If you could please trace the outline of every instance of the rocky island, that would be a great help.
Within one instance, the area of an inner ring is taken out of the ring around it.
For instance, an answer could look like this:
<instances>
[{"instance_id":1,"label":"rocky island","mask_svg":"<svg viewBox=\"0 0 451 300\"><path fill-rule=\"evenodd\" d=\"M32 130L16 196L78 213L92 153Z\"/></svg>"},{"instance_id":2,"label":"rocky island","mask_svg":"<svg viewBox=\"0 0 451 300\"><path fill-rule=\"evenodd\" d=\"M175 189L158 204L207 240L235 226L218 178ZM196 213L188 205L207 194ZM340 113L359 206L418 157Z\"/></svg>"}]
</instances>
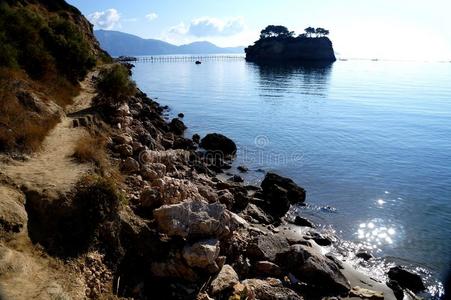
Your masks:
<instances>
[{"instance_id":1,"label":"rocky island","mask_svg":"<svg viewBox=\"0 0 451 300\"><path fill-rule=\"evenodd\" d=\"M388 271L387 283L355 271L346 261L340 260L330 252L335 239L315 227L313 223L299 216L294 220L286 215L292 205L302 205L306 200L306 191L292 180L273 173L266 174L261 186L245 185L239 175L226 176L223 170L228 169L237 149L234 141L218 133L186 138L182 114L169 121L163 116L167 108L146 96L130 78L132 64L115 63L100 49L90 25L78 10L62 1L21 0L4 2L0 7L1 68L0 79L0 299L259 299L263 300L292 299L320 299L326 297L373 299L404 299L425 288L420 277L399 266Z\"/></svg>"},{"instance_id":2,"label":"rocky island","mask_svg":"<svg viewBox=\"0 0 451 300\"><path fill-rule=\"evenodd\" d=\"M294 32L290 31L284 26L280 26L270 25L261 31L260 39L250 46L245 49L246 59L248 61L259 63L284 62L311 63L331 63L336 61L332 43L328 37L329 31L322 28L316 28L309 27L305 29L305 33L295 37Z\"/></svg>"}]
</instances>

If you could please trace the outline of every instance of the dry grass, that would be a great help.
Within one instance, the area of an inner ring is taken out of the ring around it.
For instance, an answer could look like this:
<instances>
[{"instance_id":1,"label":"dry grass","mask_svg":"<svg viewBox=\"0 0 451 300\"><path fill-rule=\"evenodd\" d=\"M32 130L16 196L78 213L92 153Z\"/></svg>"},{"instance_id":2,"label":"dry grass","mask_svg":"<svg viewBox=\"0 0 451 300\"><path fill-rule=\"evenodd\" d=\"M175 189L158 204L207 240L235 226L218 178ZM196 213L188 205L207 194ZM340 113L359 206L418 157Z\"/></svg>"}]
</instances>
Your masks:
<instances>
[{"instance_id":1,"label":"dry grass","mask_svg":"<svg viewBox=\"0 0 451 300\"><path fill-rule=\"evenodd\" d=\"M30 153L39 149L44 139L48 133L60 120L58 115L51 115L43 112L37 113L32 108L24 106L16 97L17 92L22 91L31 91L39 95L44 102L52 101L63 108L72 103L73 99L79 92L79 87L71 84L63 78L52 78L48 76L39 81L32 81L23 71L11 69L0 68L0 151L8 152L17 151L26 153Z\"/></svg>"},{"instance_id":2,"label":"dry grass","mask_svg":"<svg viewBox=\"0 0 451 300\"><path fill-rule=\"evenodd\" d=\"M113 165L109 160L106 148L106 138L102 135L98 133L90 133L92 134L83 137L78 141L74 150L73 156L78 162L83 163L91 163L95 165L99 174L103 177L110 178L118 182L122 182L123 179L117 166Z\"/></svg>"},{"instance_id":3,"label":"dry grass","mask_svg":"<svg viewBox=\"0 0 451 300\"><path fill-rule=\"evenodd\" d=\"M59 116L55 115L39 115L33 112L28 108L23 106L17 99L14 92L14 79L16 74L12 72L5 72L3 69L0 73L0 151L13 151L17 150L23 152L32 152L38 150L42 142L49 132L59 121Z\"/></svg>"}]
</instances>

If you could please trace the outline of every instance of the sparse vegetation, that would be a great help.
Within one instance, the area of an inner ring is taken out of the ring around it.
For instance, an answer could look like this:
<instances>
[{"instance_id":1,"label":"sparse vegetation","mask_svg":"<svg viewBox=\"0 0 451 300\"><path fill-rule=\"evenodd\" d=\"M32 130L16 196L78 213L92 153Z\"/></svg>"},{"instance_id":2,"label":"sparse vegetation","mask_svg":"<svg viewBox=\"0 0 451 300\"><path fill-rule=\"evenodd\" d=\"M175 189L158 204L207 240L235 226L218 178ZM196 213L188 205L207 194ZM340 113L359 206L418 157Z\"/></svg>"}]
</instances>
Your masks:
<instances>
[{"instance_id":1,"label":"sparse vegetation","mask_svg":"<svg viewBox=\"0 0 451 300\"><path fill-rule=\"evenodd\" d=\"M78 141L74 150L73 156L78 162L83 163L91 163L95 165L98 173L102 176L109 178L117 182L122 182L123 179L119 170L117 166L113 165L109 160L106 148L106 138L101 134L92 132L90 135L84 136Z\"/></svg>"},{"instance_id":2,"label":"sparse vegetation","mask_svg":"<svg viewBox=\"0 0 451 300\"><path fill-rule=\"evenodd\" d=\"M114 64L111 68L107 68L101 71L99 75L99 79L97 83L98 97L96 97L95 105L107 106L111 106L115 107L125 102L127 97L131 96L136 93L136 85L130 78L129 73L125 66L118 64Z\"/></svg>"},{"instance_id":3,"label":"sparse vegetation","mask_svg":"<svg viewBox=\"0 0 451 300\"><path fill-rule=\"evenodd\" d=\"M87 71L94 66L96 61L90 50L87 42L78 28L69 21L56 14L48 16L44 16L28 6L11 6L3 1L0 5L0 56L0 65L13 68L22 67L33 79L40 79L57 72L71 82L75 83L86 75Z\"/></svg>"}]
</instances>

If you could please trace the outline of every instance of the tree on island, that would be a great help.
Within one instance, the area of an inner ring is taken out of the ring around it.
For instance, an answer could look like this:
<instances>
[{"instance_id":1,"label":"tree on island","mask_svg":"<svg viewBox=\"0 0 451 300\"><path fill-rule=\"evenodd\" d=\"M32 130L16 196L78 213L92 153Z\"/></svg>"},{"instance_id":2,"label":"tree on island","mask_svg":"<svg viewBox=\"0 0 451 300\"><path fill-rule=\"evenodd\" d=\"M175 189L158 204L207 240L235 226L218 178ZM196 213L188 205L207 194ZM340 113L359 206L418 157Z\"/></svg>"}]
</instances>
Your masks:
<instances>
[{"instance_id":1,"label":"tree on island","mask_svg":"<svg viewBox=\"0 0 451 300\"><path fill-rule=\"evenodd\" d=\"M305 33L307 37L312 37L312 35L316 33L316 29L312 27L308 27L304 29Z\"/></svg>"},{"instance_id":2,"label":"tree on island","mask_svg":"<svg viewBox=\"0 0 451 300\"><path fill-rule=\"evenodd\" d=\"M286 38L290 38L294 36L294 32L293 31L289 31L285 26L277 25L270 25L268 26L260 32L260 39L263 39L275 37Z\"/></svg>"},{"instance_id":3,"label":"tree on island","mask_svg":"<svg viewBox=\"0 0 451 300\"><path fill-rule=\"evenodd\" d=\"M329 30L327 30L323 28L318 27L320 28L316 28L315 30L315 34L316 32L317 37L324 37L328 35L329 35Z\"/></svg>"}]
</instances>

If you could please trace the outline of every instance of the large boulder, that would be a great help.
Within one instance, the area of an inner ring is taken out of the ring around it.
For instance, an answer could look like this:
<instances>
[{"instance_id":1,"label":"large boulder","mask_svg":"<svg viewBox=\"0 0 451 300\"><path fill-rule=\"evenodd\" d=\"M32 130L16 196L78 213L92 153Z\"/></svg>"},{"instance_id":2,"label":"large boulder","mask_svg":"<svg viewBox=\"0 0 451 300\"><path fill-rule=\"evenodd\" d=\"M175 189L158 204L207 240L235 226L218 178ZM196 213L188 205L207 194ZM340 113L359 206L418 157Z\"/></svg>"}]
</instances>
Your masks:
<instances>
[{"instance_id":1,"label":"large boulder","mask_svg":"<svg viewBox=\"0 0 451 300\"><path fill-rule=\"evenodd\" d=\"M166 205L154 210L154 216L160 230L164 233L170 236L177 236L185 238L202 237L223 237L229 235L230 231L230 213L226 210L225 206L219 203L208 203L202 200L188 200L182 203L170 205Z\"/></svg>"},{"instance_id":2,"label":"large boulder","mask_svg":"<svg viewBox=\"0 0 451 300\"><path fill-rule=\"evenodd\" d=\"M210 293L214 296L222 292L230 289L234 287L233 286L239 282L239 279L237 274L233 268L229 265L227 265L227 264L223 266L221 270L212 282L210 288Z\"/></svg>"},{"instance_id":3,"label":"large boulder","mask_svg":"<svg viewBox=\"0 0 451 300\"><path fill-rule=\"evenodd\" d=\"M314 289L318 290L323 294L331 294L335 295L340 294L346 294L351 288L349 282L340 270L340 267L334 260L322 255L310 247L302 245L293 245L278 255L276 260L279 266L283 269L290 272L304 282L308 284Z\"/></svg>"},{"instance_id":4,"label":"large boulder","mask_svg":"<svg viewBox=\"0 0 451 300\"><path fill-rule=\"evenodd\" d=\"M283 237L278 235L272 234L266 235L260 235L250 241L247 250L248 255L255 260L265 260L273 262L276 260L277 255L286 251L290 247L288 241Z\"/></svg>"},{"instance_id":5,"label":"large boulder","mask_svg":"<svg viewBox=\"0 0 451 300\"><path fill-rule=\"evenodd\" d=\"M297 294L292 290L283 286L279 280L269 279L265 280L257 279L247 279L241 283L246 287L245 290L247 293L247 299L272 300L302 300L303 298Z\"/></svg>"},{"instance_id":6,"label":"large boulder","mask_svg":"<svg viewBox=\"0 0 451 300\"><path fill-rule=\"evenodd\" d=\"M221 134L215 133L210 133L205 136L201 141L200 146L205 149L211 151L216 151L220 152L226 156L235 154L237 150L236 144L229 138Z\"/></svg>"},{"instance_id":7,"label":"large boulder","mask_svg":"<svg viewBox=\"0 0 451 300\"><path fill-rule=\"evenodd\" d=\"M169 127L172 132L178 135L182 135L187 128L181 119L175 118L169 123Z\"/></svg>"},{"instance_id":8,"label":"large boulder","mask_svg":"<svg viewBox=\"0 0 451 300\"><path fill-rule=\"evenodd\" d=\"M406 270L399 266L397 266L392 268L388 271L388 275L389 279L396 281L401 287L406 288L414 292L418 292L426 289L421 278L419 275L412 273Z\"/></svg>"},{"instance_id":9,"label":"large boulder","mask_svg":"<svg viewBox=\"0 0 451 300\"><path fill-rule=\"evenodd\" d=\"M273 173L267 173L264 179L261 184L263 196L266 202L266 208L269 213L273 216L277 218L284 216L289 209L291 204L302 203L304 202L306 197L306 193L304 189L300 187L290 179L278 175Z\"/></svg>"}]
</instances>

